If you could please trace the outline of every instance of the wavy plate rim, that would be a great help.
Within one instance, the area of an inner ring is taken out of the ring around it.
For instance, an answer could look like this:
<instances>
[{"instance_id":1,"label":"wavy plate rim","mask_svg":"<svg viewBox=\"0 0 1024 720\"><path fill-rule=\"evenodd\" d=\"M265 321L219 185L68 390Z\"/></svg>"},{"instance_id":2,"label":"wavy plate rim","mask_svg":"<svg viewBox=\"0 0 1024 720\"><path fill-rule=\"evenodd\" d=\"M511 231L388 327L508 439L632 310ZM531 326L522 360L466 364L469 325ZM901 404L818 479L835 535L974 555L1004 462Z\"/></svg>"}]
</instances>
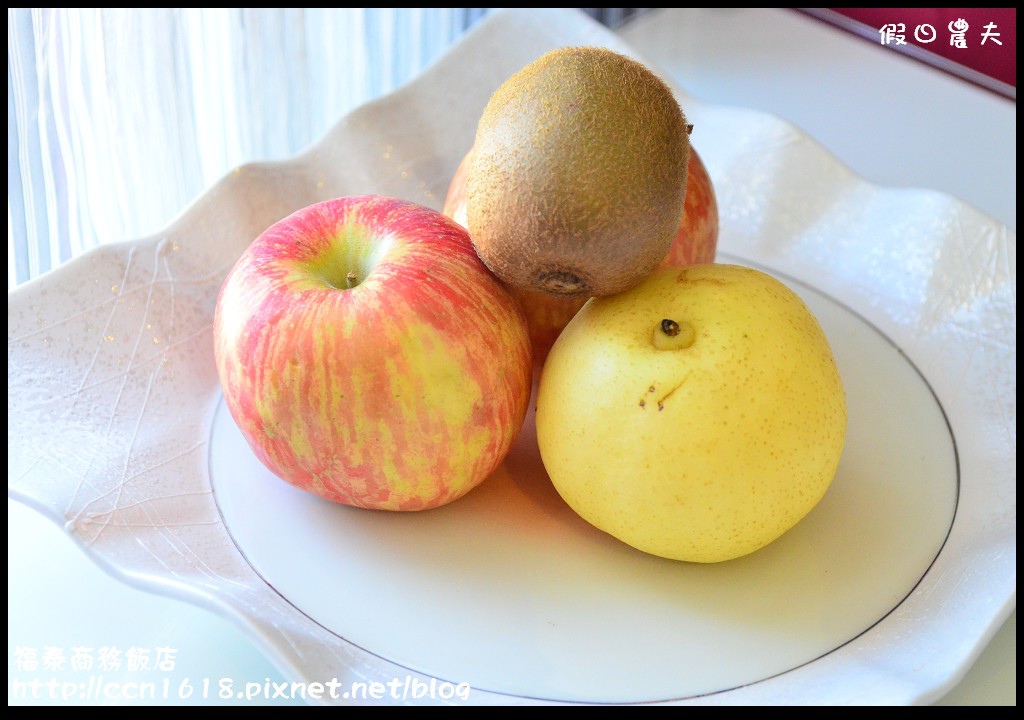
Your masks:
<instances>
[{"instance_id":1,"label":"wavy plate rim","mask_svg":"<svg viewBox=\"0 0 1024 720\"><path fill-rule=\"evenodd\" d=\"M191 204L163 230L148 237L102 246L9 292L9 421L16 420L9 432L9 494L60 523L93 560L117 578L142 589L194 602L238 623L292 677L316 679L329 667L349 681L416 673L356 649L324 644L315 624L293 616L242 557L225 528L210 530L219 516L209 483L207 435L219 395L204 334L218 282L250 237L285 213L345 188L363 187L437 206L475 126L475 116L466 111L448 136L436 132L448 119L433 109L433 154L424 160L411 153L378 173L332 171L339 160L373 161L392 138L381 131L395 107L419 106L469 59L511 37L520 48L469 71L475 94L464 106L479 108L504 77L543 50L563 44L600 44L641 57L619 38L575 11L501 10L488 16L421 74L393 92L349 113L312 146L288 160L240 166ZM963 520L958 514L942 551L912 596L870 631L828 656L753 685L681 701L685 703L860 702L866 695L879 702L920 703L935 699L957 682L1015 606L1015 548L976 529L993 514L991 503L978 505L973 488ZM763 244L757 224L772 212L734 201L749 189L734 167L753 158L756 176L765 147L783 149L771 159L781 168L820 167L835 186L841 210L871 208L902 196L925 208L953 214L990 239L1005 270L985 278L995 292L981 298L982 309L1015 334L1015 261L1015 233L951 196L932 190L880 188L857 176L805 134L781 119L754 111L708 106L676 88L689 117L724 130L694 138L718 188L723 209L722 250L810 283L855 310L894 342L907 338L912 361L939 393L954 394L954 408L973 407L952 389L948 370L930 355L928 342L910 337L916 329L894 310L906 298L872 296L881 287L824 266L813 245L789 244L788 227L778 233L783 240ZM992 600L967 602L950 592L959 619L969 610L973 621L955 637L915 636L917 643L886 645L887 637L915 624L912 612L922 595L942 594L966 566L961 554L951 559L950 543L962 553L976 550L981 557L965 571L992 561L1013 574L998 581L983 572ZM133 452L139 433L148 429L168 374L181 367L198 370L197 377L181 380L201 421L184 443L157 439L175 450L151 468ZM894 663L913 644L917 658L944 648L941 639L953 642L944 662L932 662L908 678L884 677L870 666L879 659L877 642ZM200 478L197 499L145 494L145 482L189 469ZM78 319L101 321L105 312L103 335L85 348L50 337ZM1015 539L1015 488L994 486L1013 509L996 527ZM68 293L63 306L87 310L56 318L45 316L49 293ZM539 701L480 691L470 701L501 704ZM1004 473L1015 456L1015 433L1012 440L988 466ZM142 402L131 428L117 410L126 395ZM813 223L830 220L827 201L794 236L815 235ZM208 562L212 542L225 539L236 554ZM172 320L150 313L155 303L170 297ZM216 228L218 215L246 219L239 227ZM77 458L75 440L96 442L98 449ZM158 326L151 349L143 343L146 324ZM53 397L74 397L71 409L54 408ZM98 414L108 411L106 434L94 424ZM116 346L124 336L133 352L118 356ZM49 369L44 362L71 356L66 366ZM395 136L414 148L417 132ZM341 146L355 136L365 141L357 148ZM1015 370L999 381L1015 386ZM822 272L824 287L806 278ZM57 464L52 448L68 449ZM1015 342L1002 359L1015 360ZM92 351L87 371L78 377L86 358Z\"/></svg>"}]
</instances>

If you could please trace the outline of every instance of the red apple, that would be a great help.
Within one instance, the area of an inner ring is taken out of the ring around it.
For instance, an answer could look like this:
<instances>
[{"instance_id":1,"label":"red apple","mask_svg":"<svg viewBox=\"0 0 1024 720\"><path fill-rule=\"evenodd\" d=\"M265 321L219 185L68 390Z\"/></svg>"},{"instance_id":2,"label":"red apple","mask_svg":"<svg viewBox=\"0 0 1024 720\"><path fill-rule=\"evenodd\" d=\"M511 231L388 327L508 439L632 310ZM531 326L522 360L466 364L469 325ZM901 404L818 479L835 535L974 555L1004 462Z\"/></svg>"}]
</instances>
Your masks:
<instances>
[{"instance_id":1,"label":"red apple","mask_svg":"<svg viewBox=\"0 0 1024 720\"><path fill-rule=\"evenodd\" d=\"M523 423L531 391L530 346L525 318L505 288L478 259L466 230L438 212L400 199L358 195L307 206L272 226L251 244L228 275L218 296L213 327L216 363L227 407L255 454L273 473L296 486L339 503L375 509L422 510L451 502L481 483L504 459Z\"/></svg>"},{"instance_id":2,"label":"red apple","mask_svg":"<svg viewBox=\"0 0 1024 720\"><path fill-rule=\"evenodd\" d=\"M713 185L705 167L695 148L691 148L684 210L679 229L667 255L659 267L678 267L714 261L717 248L719 220L717 201ZM520 300L527 318L535 363L542 364L554 342L564 328L585 302L587 298L568 298L511 287L511 293ZM444 213L465 227L467 223L466 198L466 180L472 148L465 156L457 169L449 188L444 205Z\"/></svg>"}]
</instances>

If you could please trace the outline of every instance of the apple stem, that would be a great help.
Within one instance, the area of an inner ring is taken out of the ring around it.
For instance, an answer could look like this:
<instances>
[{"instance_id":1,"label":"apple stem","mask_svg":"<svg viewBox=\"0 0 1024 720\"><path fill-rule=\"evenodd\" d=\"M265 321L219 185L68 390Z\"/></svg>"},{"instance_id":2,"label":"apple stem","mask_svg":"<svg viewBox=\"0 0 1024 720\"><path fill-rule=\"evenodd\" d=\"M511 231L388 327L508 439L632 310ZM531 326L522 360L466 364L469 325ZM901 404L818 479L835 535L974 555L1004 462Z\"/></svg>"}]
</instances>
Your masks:
<instances>
[{"instance_id":1,"label":"apple stem","mask_svg":"<svg viewBox=\"0 0 1024 720\"><path fill-rule=\"evenodd\" d=\"M680 327L678 323L670 319L663 319L661 323L661 330L667 335L671 337L678 335L680 331Z\"/></svg>"},{"instance_id":2,"label":"apple stem","mask_svg":"<svg viewBox=\"0 0 1024 720\"><path fill-rule=\"evenodd\" d=\"M354 272L348 272L346 276L346 282L349 289L353 288L356 284L357 277Z\"/></svg>"}]
</instances>

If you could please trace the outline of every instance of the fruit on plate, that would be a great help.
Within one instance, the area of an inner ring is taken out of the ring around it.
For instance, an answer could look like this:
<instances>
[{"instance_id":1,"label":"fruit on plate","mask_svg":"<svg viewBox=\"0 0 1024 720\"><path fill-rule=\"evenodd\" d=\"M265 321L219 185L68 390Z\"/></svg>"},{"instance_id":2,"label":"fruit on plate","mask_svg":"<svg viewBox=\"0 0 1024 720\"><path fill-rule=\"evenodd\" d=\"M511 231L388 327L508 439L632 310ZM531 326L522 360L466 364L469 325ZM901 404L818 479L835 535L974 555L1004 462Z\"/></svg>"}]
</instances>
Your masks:
<instances>
[{"instance_id":1,"label":"fruit on plate","mask_svg":"<svg viewBox=\"0 0 1024 720\"><path fill-rule=\"evenodd\" d=\"M515 301L477 257L466 230L434 210L400 200L378 196L352 196L311 205L274 224L250 245L226 278L217 301L213 328L216 363L227 407L256 455L269 469L289 483L333 501L361 507L394 510L423 510L453 501L480 483L502 462L523 423L531 391L530 348L525 320Z\"/></svg>"},{"instance_id":2,"label":"fruit on plate","mask_svg":"<svg viewBox=\"0 0 1024 720\"><path fill-rule=\"evenodd\" d=\"M691 147L683 215L669 250L658 267L682 267L692 264L709 263L715 260L718 239L719 215L714 187L696 147ZM589 298L576 296L568 297L511 287L513 295L520 300L528 322L535 363L541 366L557 336ZM460 163L449 186L444 205L444 213L464 226L468 226L466 207L466 178L472 148Z\"/></svg>"},{"instance_id":3,"label":"fruit on plate","mask_svg":"<svg viewBox=\"0 0 1024 720\"><path fill-rule=\"evenodd\" d=\"M845 394L829 342L811 311L791 289L765 272L735 265L709 264L658 270L629 292L589 301L559 336L542 370L537 401L536 426L542 460L558 492L581 517L600 529L645 552L672 559L703 562L725 561L756 551L788 531L818 503L834 478L844 446L847 420Z\"/></svg>"},{"instance_id":4,"label":"fruit on plate","mask_svg":"<svg viewBox=\"0 0 1024 720\"><path fill-rule=\"evenodd\" d=\"M520 289L585 298L619 293L635 285L664 259L680 224L684 204L690 148L689 127L671 89L642 63L600 47L573 47L550 51L508 78L491 97L479 120L466 180L468 226L480 258L502 280Z\"/></svg>"}]
</instances>

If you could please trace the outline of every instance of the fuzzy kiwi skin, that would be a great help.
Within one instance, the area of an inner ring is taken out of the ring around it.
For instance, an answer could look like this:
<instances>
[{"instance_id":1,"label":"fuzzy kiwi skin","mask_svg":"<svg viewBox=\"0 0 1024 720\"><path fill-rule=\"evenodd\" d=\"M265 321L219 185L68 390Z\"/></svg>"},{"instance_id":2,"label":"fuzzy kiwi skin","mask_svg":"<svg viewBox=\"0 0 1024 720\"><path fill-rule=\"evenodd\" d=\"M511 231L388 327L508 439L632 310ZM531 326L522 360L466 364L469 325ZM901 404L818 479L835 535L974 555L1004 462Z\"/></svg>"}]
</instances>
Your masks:
<instances>
[{"instance_id":1,"label":"fuzzy kiwi skin","mask_svg":"<svg viewBox=\"0 0 1024 720\"><path fill-rule=\"evenodd\" d=\"M467 182L467 223L479 256L495 275L514 287L568 296L602 296L625 291L638 283L664 259L680 223L683 212L690 147L686 118L668 86L641 63L603 48L579 47L551 51L510 77L491 97L479 121Z\"/></svg>"}]
</instances>

